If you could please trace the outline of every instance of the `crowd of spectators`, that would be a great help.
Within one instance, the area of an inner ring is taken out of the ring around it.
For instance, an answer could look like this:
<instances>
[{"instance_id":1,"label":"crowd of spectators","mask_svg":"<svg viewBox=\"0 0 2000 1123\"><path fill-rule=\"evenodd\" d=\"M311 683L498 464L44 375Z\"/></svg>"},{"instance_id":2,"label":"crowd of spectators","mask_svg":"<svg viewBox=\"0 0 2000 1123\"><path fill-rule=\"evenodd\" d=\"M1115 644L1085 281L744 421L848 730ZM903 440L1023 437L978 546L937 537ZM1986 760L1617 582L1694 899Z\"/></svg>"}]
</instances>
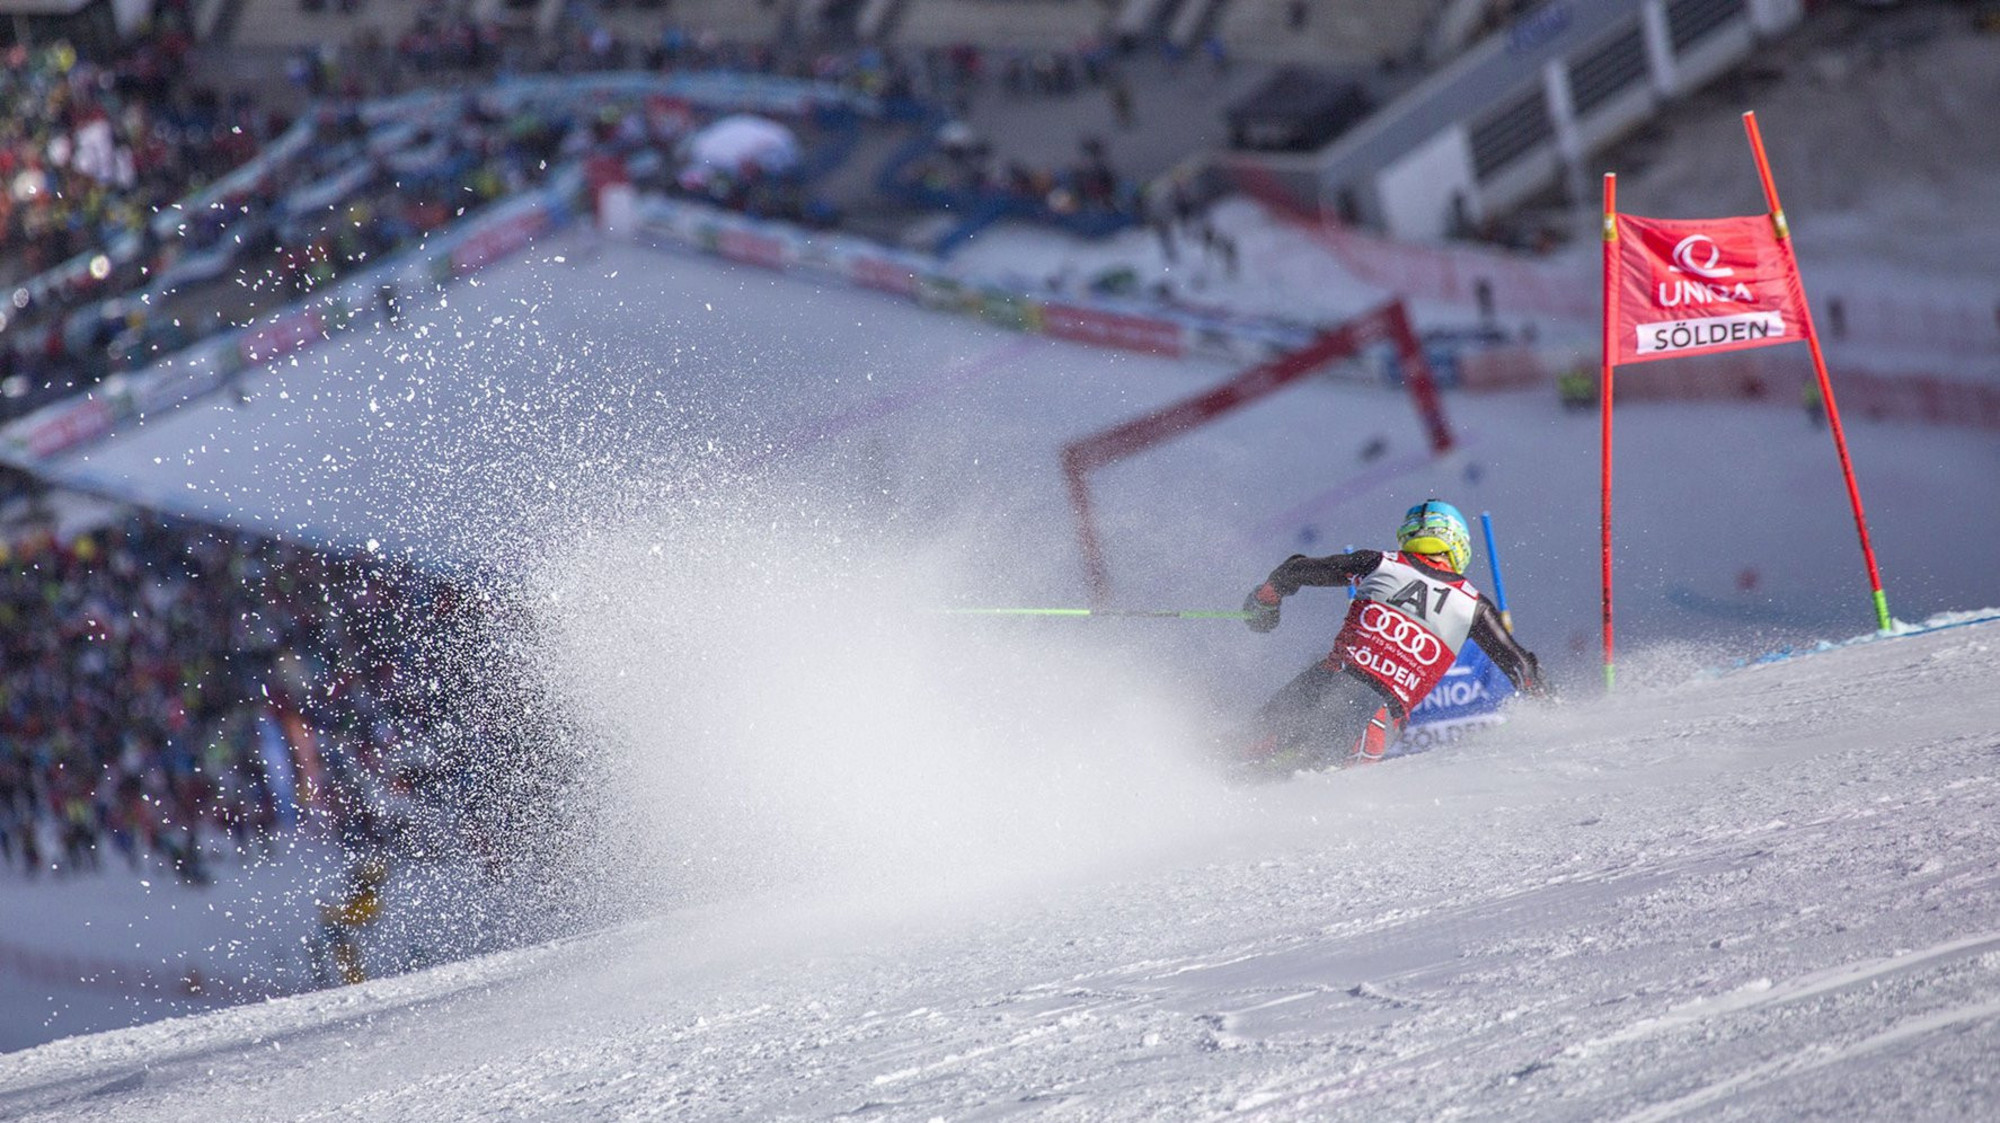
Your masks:
<instances>
[{"instance_id":1,"label":"crowd of spectators","mask_svg":"<svg viewBox=\"0 0 2000 1123\"><path fill-rule=\"evenodd\" d=\"M1084 138L1074 162L1052 168L1016 160L998 161L989 146L964 129L946 126L937 143L894 171L891 179L912 201L967 214L977 214L984 210L1045 221L1086 234L1104 233L1138 221L1142 209L1139 188L1117 173L1100 138Z\"/></svg>"},{"instance_id":2,"label":"crowd of spectators","mask_svg":"<svg viewBox=\"0 0 2000 1123\"><path fill-rule=\"evenodd\" d=\"M220 288L262 289L273 306L337 280L347 268L380 260L475 207L536 184L564 159L613 154L655 185L754 213L824 223L833 217L804 191L801 177L744 171L689 179L666 154L715 115L704 107L652 98L570 107L494 103L467 91L407 120L364 119L360 101L427 84L513 73L607 70L721 71L816 79L879 100L891 119L928 121L996 77L1009 97L1063 96L1116 81L1115 57L1104 49L992 57L968 46L908 52L729 43L674 27L636 44L584 23L544 38L457 18L424 16L400 38L299 55L290 76L311 101L312 142L229 194L163 223L175 204L255 158L295 123L270 103L200 85L190 77L187 4L168 0L151 30L102 59L86 60L64 45L10 48L0 86L0 292L0 411L5 417L252 317L204 295ZM131 513L76 537L9 533L0 557L0 860L19 871L69 874L111 862L164 864L198 882L216 854L257 852L303 803L340 832L379 836L395 818L380 807L445 779L401 760L447 703L409 686L411 615L438 612L452 591L370 557L338 558L284 543ZM1021 200L1052 215L1129 211L1137 202L1093 142L1067 168L995 167L982 153L948 144L907 168L910 183ZM793 122L812 144L838 144L841 122L811 115ZM274 735L294 765L309 758L324 774L274 775ZM0 504L34 488L9 474Z\"/></svg>"},{"instance_id":3,"label":"crowd of spectators","mask_svg":"<svg viewBox=\"0 0 2000 1123\"><path fill-rule=\"evenodd\" d=\"M887 122L938 120L964 115L974 94L994 87L1009 98L1067 97L1097 90L1110 99L1121 127L1131 124L1133 95L1122 71L1120 47L1108 40L1086 41L1069 50L997 51L967 44L898 49L869 45L831 49L803 42L735 42L669 23L650 39L635 41L584 15L547 36L533 35L504 22L425 16L393 44L363 37L335 52L302 51L296 68L311 89L394 94L445 76L480 79L522 74L638 70L680 73L719 72L814 80L875 100ZM1099 147L1071 165L1039 166L1015 159L998 166L945 142L890 177L906 201L963 209L969 200L1013 202L1015 212L1061 222L1080 210L1132 218L1135 191L1112 172ZM807 197L801 184L749 172L706 179L694 193L729 208L820 223L832 220L829 201ZM824 131L824 121L790 122ZM671 192L676 186L670 175L658 185ZM620 137L632 131L630 119L619 126Z\"/></svg>"},{"instance_id":4,"label":"crowd of spectators","mask_svg":"<svg viewBox=\"0 0 2000 1123\"><path fill-rule=\"evenodd\" d=\"M369 555L347 556L129 511L97 528L60 541L46 531L15 536L0 557L0 656L9 670L0 681L0 862L26 876L79 874L113 863L167 867L187 882L203 882L218 856L257 857L287 828L318 829L354 846L397 848L421 818L415 811L458 779L437 770L434 740L448 723L455 692L436 690L439 637L462 633L463 615L476 603L443 584Z\"/></svg>"},{"instance_id":5,"label":"crowd of spectators","mask_svg":"<svg viewBox=\"0 0 2000 1123\"><path fill-rule=\"evenodd\" d=\"M41 376L40 364L62 362L73 341L58 329L67 314L143 285L158 211L250 158L287 123L243 98L225 99L185 80L187 39L169 21L104 62L85 61L66 45L8 48L0 85L0 183L0 278L10 295L0 308L0 377ZM21 395L21 382L5 386L9 398Z\"/></svg>"},{"instance_id":6,"label":"crowd of spectators","mask_svg":"<svg viewBox=\"0 0 2000 1123\"><path fill-rule=\"evenodd\" d=\"M181 97L189 39L171 25L130 44L112 58L97 62L81 59L67 43L40 48L16 45L5 50L0 82L0 177L7 189L0 196L0 257L13 279L50 268L72 256L139 230L155 208L178 198L190 182L219 173L249 158L264 137L258 118L243 105L224 108L214 96Z\"/></svg>"},{"instance_id":7,"label":"crowd of spectators","mask_svg":"<svg viewBox=\"0 0 2000 1123\"><path fill-rule=\"evenodd\" d=\"M923 50L912 68L934 114L947 108L961 120L945 120L935 134L936 142L890 173L889 186L910 202L969 215L996 213L1048 223L1085 235L1105 234L1140 220L1140 187L1115 169L1102 137L1082 137L1074 160L1054 165L1000 157L961 121L973 96L995 84L1006 98L1068 97L1099 90L1109 99L1117 126L1128 129L1133 123L1133 94L1123 73L1120 50L1107 41L1089 41L1069 51L991 51L967 44Z\"/></svg>"},{"instance_id":8,"label":"crowd of spectators","mask_svg":"<svg viewBox=\"0 0 2000 1123\"><path fill-rule=\"evenodd\" d=\"M175 15L181 7L166 5L151 31L98 62L82 58L67 44L9 47L0 81L0 184L0 278L10 298L0 305L0 390L11 403L23 397L31 384L91 377L72 369L74 354L105 324L64 331L71 314L142 287L158 246L153 224L159 211L249 159L289 123L242 96L228 98L187 80L188 39Z\"/></svg>"},{"instance_id":9,"label":"crowd of spectators","mask_svg":"<svg viewBox=\"0 0 2000 1123\"><path fill-rule=\"evenodd\" d=\"M11 112L0 128L0 281L20 282L0 309L0 421L270 311L359 263L378 261L478 205L540 181L561 158L592 152L618 154L641 185L752 214L825 227L839 223L843 208L811 185L856 145L863 121L825 106L785 121L818 158L783 173L749 166L686 175L675 149L715 115L707 107L636 99L590 107L588 117L547 105L490 110L478 84L507 75L637 69L677 73L716 72L813 79L871 98L887 122L920 121L940 142L912 152L879 183L899 203L965 213L1000 212L1098 234L1137 220L1137 191L1111 167L1101 143L1086 142L1077 160L1059 167L991 159L979 146L954 144L937 125L995 80L1009 97L1066 96L1087 89L1123 90L1116 50L1091 42L1067 52L1004 53L960 46L894 51L868 46L834 50L795 42L737 43L670 25L646 41L628 40L583 16L544 36L513 23L426 12L391 43L366 34L349 43L301 50L288 67L314 128L311 145L171 222L173 204L262 152L293 123L272 98L220 94L189 78L185 4L173 0L148 32L100 63L81 59L66 46L13 50L0 92ZM460 111L386 143L394 127L359 118L363 100L457 83L464 89Z\"/></svg>"},{"instance_id":10,"label":"crowd of spectators","mask_svg":"<svg viewBox=\"0 0 2000 1123\"><path fill-rule=\"evenodd\" d=\"M291 160L275 161L263 177L188 214L163 237L142 221L130 256L83 275L87 283L64 284L36 297L19 288L11 325L0 339L0 384L7 384L4 416L15 416L116 371L139 366L327 284L355 265L378 261L477 207L543 182L560 157L571 121L543 113L496 114L469 97L445 114L409 126L389 144L362 119L354 102L333 102L314 111L312 143Z\"/></svg>"}]
</instances>

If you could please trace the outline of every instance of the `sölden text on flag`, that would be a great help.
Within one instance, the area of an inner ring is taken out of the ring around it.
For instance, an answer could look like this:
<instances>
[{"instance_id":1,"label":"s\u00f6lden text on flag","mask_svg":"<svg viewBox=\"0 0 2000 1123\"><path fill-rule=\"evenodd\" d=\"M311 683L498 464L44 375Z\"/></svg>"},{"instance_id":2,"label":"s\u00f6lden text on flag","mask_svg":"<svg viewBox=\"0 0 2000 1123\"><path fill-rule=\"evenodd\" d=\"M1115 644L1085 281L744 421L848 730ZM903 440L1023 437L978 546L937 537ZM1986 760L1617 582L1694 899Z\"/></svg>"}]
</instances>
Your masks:
<instances>
[{"instance_id":1,"label":"s\u00f6lden text on flag","mask_svg":"<svg viewBox=\"0 0 2000 1123\"><path fill-rule=\"evenodd\" d=\"M1666 220L1616 214L1618 227L1617 364L1802 341L1807 329L1805 297L1795 261L1775 233L1769 215L1692 220Z\"/></svg>"}]
</instances>

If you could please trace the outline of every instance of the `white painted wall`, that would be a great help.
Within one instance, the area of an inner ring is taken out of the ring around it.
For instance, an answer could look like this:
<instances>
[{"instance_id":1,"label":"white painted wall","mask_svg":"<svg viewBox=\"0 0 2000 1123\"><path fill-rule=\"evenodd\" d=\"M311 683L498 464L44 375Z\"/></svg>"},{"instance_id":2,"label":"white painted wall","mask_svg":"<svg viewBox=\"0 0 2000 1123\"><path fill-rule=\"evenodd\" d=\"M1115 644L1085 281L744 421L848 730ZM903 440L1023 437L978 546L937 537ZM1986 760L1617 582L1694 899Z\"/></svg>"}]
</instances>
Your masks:
<instances>
[{"instance_id":1,"label":"white painted wall","mask_svg":"<svg viewBox=\"0 0 2000 1123\"><path fill-rule=\"evenodd\" d=\"M1661 95L1670 98L1680 91L1664 3L1655 0L1642 7L1641 22L1646 52L1653 82Z\"/></svg>"},{"instance_id":2,"label":"white painted wall","mask_svg":"<svg viewBox=\"0 0 2000 1123\"><path fill-rule=\"evenodd\" d=\"M1449 233L1452 195L1462 192L1476 219L1479 193L1474 176L1469 140L1462 124L1444 130L1383 172L1376 180L1382 220L1386 229L1395 237L1416 240L1438 240Z\"/></svg>"},{"instance_id":3,"label":"white painted wall","mask_svg":"<svg viewBox=\"0 0 2000 1123\"><path fill-rule=\"evenodd\" d=\"M1805 13L1804 0L1750 0L1749 8L1751 21L1760 33L1770 34L1787 30L1803 20Z\"/></svg>"},{"instance_id":4,"label":"white painted wall","mask_svg":"<svg viewBox=\"0 0 2000 1123\"><path fill-rule=\"evenodd\" d=\"M1546 143L1527 153L1485 182L1476 203L1475 211L1479 214L1503 212L1524 202L1559 179L1565 167L1553 143Z\"/></svg>"},{"instance_id":5,"label":"white painted wall","mask_svg":"<svg viewBox=\"0 0 2000 1123\"><path fill-rule=\"evenodd\" d=\"M1647 83L1634 83L1629 90L1595 107L1592 113L1576 122L1576 133L1581 152L1592 152L1634 129L1652 117L1660 95Z\"/></svg>"},{"instance_id":6,"label":"white painted wall","mask_svg":"<svg viewBox=\"0 0 2000 1123\"><path fill-rule=\"evenodd\" d=\"M1755 49L1758 36L1747 20L1713 34L1694 45L1685 53L1676 58L1676 87L1683 91L1694 90L1738 64Z\"/></svg>"}]
</instances>

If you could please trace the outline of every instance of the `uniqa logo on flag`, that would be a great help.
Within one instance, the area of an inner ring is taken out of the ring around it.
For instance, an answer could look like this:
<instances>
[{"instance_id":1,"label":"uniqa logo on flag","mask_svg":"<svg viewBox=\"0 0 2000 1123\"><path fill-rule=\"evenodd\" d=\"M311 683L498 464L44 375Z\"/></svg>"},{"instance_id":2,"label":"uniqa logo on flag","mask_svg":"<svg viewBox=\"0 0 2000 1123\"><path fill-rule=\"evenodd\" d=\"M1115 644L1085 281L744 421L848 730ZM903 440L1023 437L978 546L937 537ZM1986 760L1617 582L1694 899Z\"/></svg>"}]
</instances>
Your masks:
<instances>
[{"instance_id":1,"label":"uniqa logo on flag","mask_svg":"<svg viewBox=\"0 0 2000 1123\"><path fill-rule=\"evenodd\" d=\"M1619 362L1630 362L1783 343L1801 338L1804 302L1797 275L1764 216L1695 220L1662 220L1619 214L1617 223Z\"/></svg>"},{"instance_id":2,"label":"uniqa logo on flag","mask_svg":"<svg viewBox=\"0 0 2000 1123\"><path fill-rule=\"evenodd\" d=\"M1668 272L1693 274L1703 280L1661 279L1655 284L1656 304L1660 307L1722 303L1755 304L1757 296L1746 283L1715 284L1735 275L1735 268L1720 264L1723 252L1713 239L1704 234L1695 234L1682 239L1672 250ZM1705 261L1696 262L1697 247L1706 247Z\"/></svg>"},{"instance_id":3,"label":"uniqa logo on flag","mask_svg":"<svg viewBox=\"0 0 2000 1123\"><path fill-rule=\"evenodd\" d=\"M1678 242L1672 251L1673 271L1690 273L1708 279L1718 279L1734 276L1734 268L1719 265L1722 251L1712 238L1704 234L1692 234ZM1697 246L1705 246L1707 250L1706 261L1702 263L1695 263L1694 256Z\"/></svg>"}]
</instances>

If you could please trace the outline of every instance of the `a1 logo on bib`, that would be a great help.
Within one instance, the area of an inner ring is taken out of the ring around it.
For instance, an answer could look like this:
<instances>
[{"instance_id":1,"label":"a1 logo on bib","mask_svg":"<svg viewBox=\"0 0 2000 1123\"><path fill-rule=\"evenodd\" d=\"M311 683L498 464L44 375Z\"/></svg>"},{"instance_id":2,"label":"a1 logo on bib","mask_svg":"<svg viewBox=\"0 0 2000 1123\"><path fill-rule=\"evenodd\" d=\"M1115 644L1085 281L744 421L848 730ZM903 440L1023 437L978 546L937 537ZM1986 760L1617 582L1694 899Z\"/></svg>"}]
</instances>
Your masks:
<instances>
[{"instance_id":1,"label":"a1 logo on bib","mask_svg":"<svg viewBox=\"0 0 2000 1123\"><path fill-rule=\"evenodd\" d=\"M1418 619L1428 620L1433 607L1441 612L1451 591L1448 585L1432 585L1418 578L1409 582L1382 602ZM1433 592L1437 598L1434 606L1429 603Z\"/></svg>"}]
</instances>

